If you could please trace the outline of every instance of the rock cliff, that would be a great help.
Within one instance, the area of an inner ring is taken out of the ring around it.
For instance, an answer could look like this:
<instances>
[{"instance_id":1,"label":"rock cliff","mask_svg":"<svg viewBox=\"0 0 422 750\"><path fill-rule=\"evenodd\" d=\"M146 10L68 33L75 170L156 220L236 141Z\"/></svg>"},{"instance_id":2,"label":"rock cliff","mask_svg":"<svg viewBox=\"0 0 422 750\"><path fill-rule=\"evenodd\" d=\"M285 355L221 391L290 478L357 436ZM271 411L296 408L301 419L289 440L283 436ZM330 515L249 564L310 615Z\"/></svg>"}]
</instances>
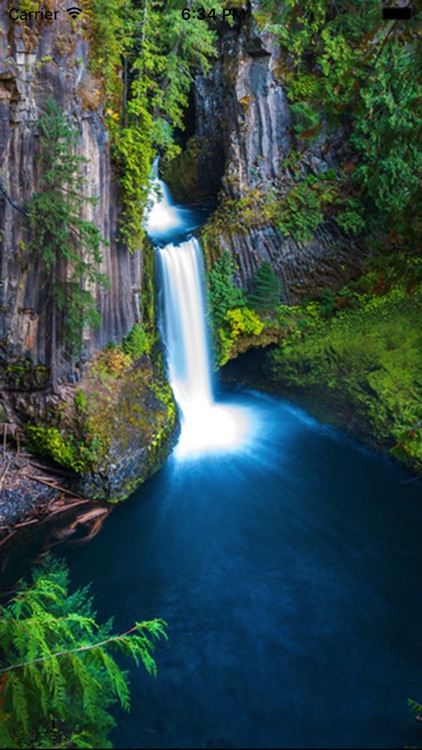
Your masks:
<instances>
[{"instance_id":1,"label":"rock cliff","mask_svg":"<svg viewBox=\"0 0 422 750\"><path fill-rule=\"evenodd\" d=\"M3 7L0 17L0 224L2 228L0 251L0 358L3 386L15 386L11 364L25 361L33 367L38 367L39 386L45 385L41 369L48 364L49 339L48 308L45 297L45 276L26 251L27 235L24 212L26 203L38 186L37 156L39 135L36 123L42 112L46 97L53 96L71 120L79 134L77 149L86 159L87 194L99 199L95 207L87 204L84 218L93 221L109 244L104 246L102 270L110 278L110 290L97 289L96 296L101 312L101 329L85 332L85 350L89 352L111 340L120 340L141 316L140 301L142 274L142 254L130 255L117 238L119 212L118 183L111 164L108 137L102 114L99 86L88 70L88 42L81 30L81 22L76 26L65 12L60 12L54 20L13 22ZM63 341L59 342L59 365L63 379L72 376L73 362L66 352ZM44 6L64 9L61 5L47 2Z\"/></svg>"},{"instance_id":2,"label":"rock cliff","mask_svg":"<svg viewBox=\"0 0 422 750\"><path fill-rule=\"evenodd\" d=\"M154 321L153 256L148 245L131 255L118 236L121 210L118 176L111 161L109 139L104 120L101 85L92 75L89 68L88 20L84 16L73 22L60 1L46 0L44 7L52 17L14 22L3 3L0 14L0 415L0 424L7 423L9 432L23 427L29 441L31 428L36 437L31 442L34 449L80 475L78 490L100 499L121 499L158 468L170 451L177 422L176 411L172 395L163 375L156 347L140 364L136 358L125 366L124 376L111 378L109 386L105 372L94 393L87 420L96 412L97 418L88 441L89 424L77 403L90 403L92 384L86 384L87 360L108 342L120 343L136 323L142 322L142 291L148 310L151 341L155 342ZM46 272L28 251L29 233L25 214L28 201L40 186L39 148L40 132L38 123L48 96L56 100L78 134L76 150L84 159L85 195L98 201L85 203L82 218L95 224L103 238L101 271L109 277L110 287L93 289L93 295L102 320L99 329L84 328L82 351L78 362L69 352L59 323L55 349L58 373L58 390L52 394L50 368L53 343L50 325L51 314ZM89 463L74 459L81 451L96 459Z\"/></svg>"},{"instance_id":3,"label":"rock cliff","mask_svg":"<svg viewBox=\"0 0 422 750\"><path fill-rule=\"evenodd\" d=\"M284 163L291 150L301 151L302 176L317 175L334 166L344 155L347 139L341 130L328 138L324 126L316 143L309 147L295 136L284 80L279 48L271 34L259 30L252 16L246 21L230 27L226 25L220 29L218 55L209 72L196 78L190 112L195 120L194 133L188 141L184 153L164 172L178 198L191 199L220 192L221 202L239 200L253 192L257 193L273 188L281 192L289 185L290 173ZM364 255L363 249L342 234L333 222L320 223L311 241L300 242L266 222L243 226L241 214L236 220L236 226L227 224L223 230L215 225L212 243L207 243L206 252L211 261L224 249L228 249L236 260L238 284L249 289L253 276L262 262L269 261L277 272L282 286L284 303L294 304L304 297L315 297L322 287L339 290L349 278L359 275Z\"/></svg>"}]
</instances>

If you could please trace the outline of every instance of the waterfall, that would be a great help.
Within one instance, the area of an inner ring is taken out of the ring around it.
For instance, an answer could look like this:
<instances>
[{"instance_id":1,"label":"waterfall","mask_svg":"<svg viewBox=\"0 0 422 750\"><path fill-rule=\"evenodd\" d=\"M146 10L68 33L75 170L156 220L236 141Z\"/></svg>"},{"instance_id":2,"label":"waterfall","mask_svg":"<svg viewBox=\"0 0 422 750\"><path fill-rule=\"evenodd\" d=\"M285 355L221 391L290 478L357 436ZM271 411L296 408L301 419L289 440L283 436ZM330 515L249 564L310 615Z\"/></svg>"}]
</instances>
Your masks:
<instances>
[{"instance_id":1,"label":"waterfall","mask_svg":"<svg viewBox=\"0 0 422 750\"><path fill-rule=\"evenodd\" d=\"M179 220L174 206L172 205L170 193L167 186L157 176L153 181L151 192L153 202L146 221L145 226L147 233L151 236L157 239L158 235L165 235L169 230L179 226Z\"/></svg>"},{"instance_id":2,"label":"waterfall","mask_svg":"<svg viewBox=\"0 0 422 750\"><path fill-rule=\"evenodd\" d=\"M201 249L197 239L193 238L177 246L170 244L158 251L162 271L164 295L164 335L167 347L170 380L175 397L184 416L192 411L208 409L213 403L211 377L211 359L205 320L204 291L202 287L203 267Z\"/></svg>"},{"instance_id":3,"label":"waterfall","mask_svg":"<svg viewBox=\"0 0 422 750\"><path fill-rule=\"evenodd\" d=\"M231 404L222 404L215 399L212 382L212 355L206 323L206 301L204 283L204 271L201 246L196 238L185 238L192 226L192 217L186 209L180 209L173 204L167 185L155 177L153 190L156 197L145 223L146 230L155 244L162 283L163 311L162 333L166 351L170 384L181 413L181 436L175 453L178 457L225 450L241 443L250 423L245 410ZM182 233L184 241L176 244Z\"/></svg>"}]
</instances>

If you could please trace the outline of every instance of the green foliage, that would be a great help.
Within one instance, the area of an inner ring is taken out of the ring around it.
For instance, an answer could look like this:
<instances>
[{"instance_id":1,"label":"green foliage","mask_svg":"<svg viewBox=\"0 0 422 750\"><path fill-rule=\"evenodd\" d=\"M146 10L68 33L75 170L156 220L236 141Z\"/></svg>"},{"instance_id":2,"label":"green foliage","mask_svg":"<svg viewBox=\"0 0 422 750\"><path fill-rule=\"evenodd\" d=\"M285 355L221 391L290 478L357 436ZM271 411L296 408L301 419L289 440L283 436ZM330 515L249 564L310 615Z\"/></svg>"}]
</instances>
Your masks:
<instances>
[{"instance_id":1,"label":"green foliage","mask_svg":"<svg viewBox=\"0 0 422 750\"><path fill-rule=\"evenodd\" d=\"M25 433L28 439L30 449L39 454L50 457L59 464L78 473L92 469L100 456L102 445L98 438L94 438L87 444L83 441L79 441L71 434L54 427L39 426L28 424L25 427ZM82 405L86 409L86 395L79 391L77 407L81 411Z\"/></svg>"},{"instance_id":2,"label":"green foliage","mask_svg":"<svg viewBox=\"0 0 422 750\"><path fill-rule=\"evenodd\" d=\"M422 88L420 76L421 68L418 58L416 47L393 38L374 66L373 73L364 88L360 90L359 115L356 119L352 140L361 157L353 177L361 187L366 199L391 221L396 224L399 216L415 198L419 186L422 167L422 151L420 145L420 134L422 127Z\"/></svg>"},{"instance_id":3,"label":"green foliage","mask_svg":"<svg viewBox=\"0 0 422 750\"><path fill-rule=\"evenodd\" d=\"M232 257L228 251L224 251L214 264L208 275L208 281L209 295L214 325L218 328L222 323L228 310L243 306L245 302L243 292L234 286L233 279L234 264Z\"/></svg>"},{"instance_id":4,"label":"green foliage","mask_svg":"<svg viewBox=\"0 0 422 750\"><path fill-rule=\"evenodd\" d=\"M281 288L279 280L270 263L262 263L255 276L253 284L253 290L248 299L249 305L255 310L262 312L272 311L277 307L280 302Z\"/></svg>"},{"instance_id":5,"label":"green foliage","mask_svg":"<svg viewBox=\"0 0 422 750\"><path fill-rule=\"evenodd\" d=\"M224 251L217 259L208 275L208 287L211 310L211 315L215 339L217 364L221 365L228 361L234 350L235 342L245 334L254 334L257 330L261 333L263 325L254 312L245 306L246 301L243 292L234 285L233 280L234 265L232 257L228 251Z\"/></svg>"},{"instance_id":6,"label":"green foliage","mask_svg":"<svg viewBox=\"0 0 422 750\"><path fill-rule=\"evenodd\" d=\"M306 101L301 101L291 104L290 108L293 115L293 126L296 133L302 137L309 137L318 133L321 122L319 113Z\"/></svg>"},{"instance_id":7,"label":"green foliage","mask_svg":"<svg viewBox=\"0 0 422 750\"><path fill-rule=\"evenodd\" d=\"M38 124L41 132L40 145L41 190L33 195L27 206L28 222L31 235L30 252L41 261L50 278L50 295L54 308L61 317L64 328L66 341L76 350L80 345L82 327L87 324L93 326L99 325L100 318L91 289L97 284L107 286L107 278L97 269L102 259L101 248L102 239L96 225L81 218L82 207L86 204L95 204L97 200L85 196L83 191L87 181L83 174L83 166L87 160L73 152L75 144L76 134L70 123L62 114L59 106L55 100L47 98L44 113Z\"/></svg>"},{"instance_id":8,"label":"green foliage","mask_svg":"<svg viewBox=\"0 0 422 750\"><path fill-rule=\"evenodd\" d=\"M278 332L277 325L261 319L257 313L248 307L244 307L231 309L227 311L220 327L215 330L217 362L220 367L230 359L245 351L252 346L263 347L278 340Z\"/></svg>"},{"instance_id":9,"label":"green foliage","mask_svg":"<svg viewBox=\"0 0 422 750\"><path fill-rule=\"evenodd\" d=\"M347 201L346 207L342 210L338 211L335 218L339 227L345 231L353 235L357 235L364 230L366 223L364 216L364 208L362 204L359 200L351 198L351 199Z\"/></svg>"},{"instance_id":10,"label":"green foliage","mask_svg":"<svg viewBox=\"0 0 422 750\"><path fill-rule=\"evenodd\" d=\"M279 39L283 55L279 68L280 75L285 82L292 109L294 130L304 144L315 139L323 126L325 139L342 124L355 151L337 175L338 189L330 195L329 203L337 210L331 214L341 228L355 235L364 230L371 232L372 242L390 242L390 229L395 228L394 246L406 244L406 252L413 253L413 249L420 241L420 225L415 233L412 216L420 199L422 100L420 40L420 10L411 21L388 23L383 21L378 0L355 0L351 13L349 0L287 0L282 4L273 0L261 0L255 16L262 25L269 26ZM289 192L283 218L279 224L295 236L310 237L325 213L323 204L318 207L313 184L296 178L296 184ZM306 216L310 204L311 217Z\"/></svg>"},{"instance_id":11,"label":"green foliage","mask_svg":"<svg viewBox=\"0 0 422 750\"><path fill-rule=\"evenodd\" d=\"M422 470L422 357L420 345L420 333L422 326L422 293L420 287L410 295L403 289L396 288L380 296L365 294L357 295L349 290L336 298L328 289L320 294L320 302L308 303L301 308L279 307L280 320L285 332L281 346L268 355L268 364L273 378L288 387L305 388L309 395L314 388L319 400L324 392L328 401L331 393L335 403L340 404L347 410L352 406L353 412L367 431L368 425L377 442L391 447L392 453L417 470Z\"/></svg>"},{"instance_id":12,"label":"green foliage","mask_svg":"<svg viewBox=\"0 0 422 750\"><path fill-rule=\"evenodd\" d=\"M129 355L134 362L141 357L144 352L149 352L149 343L147 334L144 328L139 323L135 323L128 335L124 337L122 348L124 353Z\"/></svg>"},{"instance_id":13,"label":"green foliage","mask_svg":"<svg viewBox=\"0 0 422 750\"><path fill-rule=\"evenodd\" d=\"M279 229L286 235L291 235L299 241L305 241L311 239L320 223L324 220L327 207L333 203L337 196L337 186L333 181L329 181L309 175L309 176L293 185L287 193L284 200L279 202L278 209L275 216Z\"/></svg>"},{"instance_id":14,"label":"green foliage","mask_svg":"<svg viewBox=\"0 0 422 750\"><path fill-rule=\"evenodd\" d=\"M292 160L292 156L285 160L284 168L294 172L294 177L288 186L279 189L262 186L246 191L240 199L224 198L202 235L207 239L216 233L227 234L244 229L255 229L269 225L277 226L286 236L293 236L296 241L304 242L312 238L318 226L325 220L334 216L337 208L345 203L346 199L341 196L341 184L332 168L316 176L310 175L304 178L297 167L300 156L296 154Z\"/></svg>"},{"instance_id":15,"label":"green foliage","mask_svg":"<svg viewBox=\"0 0 422 750\"><path fill-rule=\"evenodd\" d=\"M124 205L122 233L131 249L138 249L144 232L142 222L148 199L151 165L158 147L170 157L178 152L173 142L173 129L184 127L183 116L195 70L208 70L210 60L215 54L215 31L212 20L204 21L192 16L189 21L183 20L182 11L186 4L183 0L170 0L163 9L163 3L152 0L88 0L87 10L91 20L89 32L93 51L92 67L95 73L102 78L106 102L107 120L112 139L114 156L120 168ZM202 8L208 13L212 8L219 12L224 4L221 0L195 0L189 4L192 10Z\"/></svg>"},{"instance_id":16,"label":"green foliage","mask_svg":"<svg viewBox=\"0 0 422 750\"><path fill-rule=\"evenodd\" d=\"M35 11L40 9L41 4L40 0L19 0L19 9L21 12L25 12L27 13Z\"/></svg>"},{"instance_id":17,"label":"green foliage","mask_svg":"<svg viewBox=\"0 0 422 750\"><path fill-rule=\"evenodd\" d=\"M122 635L113 633L113 620L98 626L88 587L69 593L67 568L63 562L49 557L42 566L33 570L30 584L23 583L14 598L1 609L0 630L1 667L0 672L0 746L11 748L31 747L42 748L67 746L85 748L112 747L106 736L115 724L108 708L118 701L126 711L131 707L127 673L121 670L112 655L113 650L133 659L138 666L141 662L150 674L156 675L156 665L152 655L156 640L165 635L165 622L158 620L138 623Z\"/></svg>"},{"instance_id":18,"label":"green foliage","mask_svg":"<svg viewBox=\"0 0 422 750\"><path fill-rule=\"evenodd\" d=\"M75 399L74 400L76 409L80 411L82 414L85 410L87 405L87 397L83 390L78 390L75 395Z\"/></svg>"},{"instance_id":19,"label":"green foliage","mask_svg":"<svg viewBox=\"0 0 422 750\"><path fill-rule=\"evenodd\" d=\"M245 307L228 310L224 317L224 321L227 322L230 329L231 338L235 338L243 334L248 334L256 336L260 335L264 327L264 324L254 311L246 307Z\"/></svg>"}]
</instances>

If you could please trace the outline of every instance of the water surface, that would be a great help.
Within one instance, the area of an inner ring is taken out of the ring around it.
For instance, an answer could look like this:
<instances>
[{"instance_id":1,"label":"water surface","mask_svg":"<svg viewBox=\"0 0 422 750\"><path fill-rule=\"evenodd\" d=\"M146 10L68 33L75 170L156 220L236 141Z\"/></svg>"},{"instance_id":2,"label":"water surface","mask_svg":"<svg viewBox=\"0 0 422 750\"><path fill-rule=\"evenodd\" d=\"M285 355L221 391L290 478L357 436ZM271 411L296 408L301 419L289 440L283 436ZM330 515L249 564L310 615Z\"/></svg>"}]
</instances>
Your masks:
<instances>
[{"instance_id":1,"label":"water surface","mask_svg":"<svg viewBox=\"0 0 422 750\"><path fill-rule=\"evenodd\" d=\"M236 451L182 458L171 457L163 469L111 515L100 535L87 546L66 552L75 585L91 581L100 619L116 613L116 630L126 630L137 620L163 617L168 623L169 642L159 644L156 654L159 671L156 681L131 665L132 709L129 715L118 713L119 725L112 738L116 748L275 747L399 747L422 744L422 730L408 713L407 696L422 700L422 647L421 643L422 511L421 484L385 459L376 456L331 427L324 426L284 401L252 392L229 389L225 398L243 407L253 418L253 438Z\"/></svg>"}]
</instances>

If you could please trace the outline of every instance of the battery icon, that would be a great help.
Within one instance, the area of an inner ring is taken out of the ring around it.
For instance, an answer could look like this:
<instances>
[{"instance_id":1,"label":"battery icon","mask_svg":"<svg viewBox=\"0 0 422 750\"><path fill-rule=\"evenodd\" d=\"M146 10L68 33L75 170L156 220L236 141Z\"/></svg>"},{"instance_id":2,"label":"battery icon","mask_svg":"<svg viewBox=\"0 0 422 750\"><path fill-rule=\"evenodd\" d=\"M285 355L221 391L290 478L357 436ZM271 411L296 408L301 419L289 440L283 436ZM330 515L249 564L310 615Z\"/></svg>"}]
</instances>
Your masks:
<instances>
[{"instance_id":1,"label":"battery icon","mask_svg":"<svg viewBox=\"0 0 422 750\"><path fill-rule=\"evenodd\" d=\"M412 7L388 7L383 9L383 20L408 20L412 18L415 12Z\"/></svg>"}]
</instances>

